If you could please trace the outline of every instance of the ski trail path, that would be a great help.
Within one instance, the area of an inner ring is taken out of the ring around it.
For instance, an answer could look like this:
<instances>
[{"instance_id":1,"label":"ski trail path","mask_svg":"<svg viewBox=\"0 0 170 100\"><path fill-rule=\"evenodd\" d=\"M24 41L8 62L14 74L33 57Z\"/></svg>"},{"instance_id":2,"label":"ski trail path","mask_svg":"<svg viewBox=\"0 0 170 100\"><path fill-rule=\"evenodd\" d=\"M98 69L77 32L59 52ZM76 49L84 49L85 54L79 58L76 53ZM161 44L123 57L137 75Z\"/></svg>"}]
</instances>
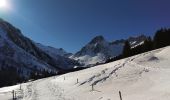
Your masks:
<instances>
[{"instance_id":1,"label":"ski trail path","mask_svg":"<svg viewBox=\"0 0 170 100\"><path fill-rule=\"evenodd\" d=\"M20 100L71 100L69 99L64 98L64 93L63 95L64 90L59 87L55 84L52 84L51 80L52 80L55 78L53 77L49 78L43 79L37 81L31 82L26 85L24 91L24 95L22 99Z\"/></svg>"}]
</instances>

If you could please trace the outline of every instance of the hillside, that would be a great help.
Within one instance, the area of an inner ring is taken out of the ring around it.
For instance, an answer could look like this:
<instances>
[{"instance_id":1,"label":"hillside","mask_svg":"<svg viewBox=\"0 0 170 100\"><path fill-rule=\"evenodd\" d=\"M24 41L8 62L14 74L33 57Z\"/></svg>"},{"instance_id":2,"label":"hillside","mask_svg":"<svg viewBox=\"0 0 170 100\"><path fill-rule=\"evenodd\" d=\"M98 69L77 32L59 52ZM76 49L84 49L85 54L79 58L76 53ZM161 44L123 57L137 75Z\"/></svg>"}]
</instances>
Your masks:
<instances>
[{"instance_id":1,"label":"hillside","mask_svg":"<svg viewBox=\"0 0 170 100\"><path fill-rule=\"evenodd\" d=\"M170 100L170 76L169 78L170 72L170 56L169 52L170 50L170 46L163 48L148 52L131 57L110 63L83 70L77 72L69 73L64 75L38 80L34 82L30 82L22 85L23 92L17 92L20 97L20 100L120 100L118 92L121 91L123 99L124 100ZM7 97L10 97L11 93L7 93L12 89L8 89L11 87L8 87L0 89L0 98L6 98L3 100L7 100ZM92 90L92 84L95 87ZM77 81L78 78L78 83Z\"/></svg>"}]
</instances>

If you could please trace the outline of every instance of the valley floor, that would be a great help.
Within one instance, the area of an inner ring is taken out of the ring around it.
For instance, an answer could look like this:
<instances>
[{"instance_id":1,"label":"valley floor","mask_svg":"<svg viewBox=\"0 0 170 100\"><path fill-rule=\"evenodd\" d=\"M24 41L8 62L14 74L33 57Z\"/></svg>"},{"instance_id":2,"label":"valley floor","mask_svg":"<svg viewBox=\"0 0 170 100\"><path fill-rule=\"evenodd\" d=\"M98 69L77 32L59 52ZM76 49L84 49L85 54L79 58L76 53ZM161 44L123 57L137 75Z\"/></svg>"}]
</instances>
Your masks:
<instances>
[{"instance_id":1,"label":"valley floor","mask_svg":"<svg viewBox=\"0 0 170 100\"><path fill-rule=\"evenodd\" d=\"M119 95L119 91L121 91L123 100L170 100L170 61L170 57L169 50L170 52L170 47L167 47L153 51L152 51L121 60L87 69L76 72L70 73L64 75L52 77L22 84L22 90L19 90L19 85L11 87L0 88L0 100L11 100L12 96L11 92L13 89L17 91L17 96L19 100L120 100Z\"/></svg>"}]
</instances>

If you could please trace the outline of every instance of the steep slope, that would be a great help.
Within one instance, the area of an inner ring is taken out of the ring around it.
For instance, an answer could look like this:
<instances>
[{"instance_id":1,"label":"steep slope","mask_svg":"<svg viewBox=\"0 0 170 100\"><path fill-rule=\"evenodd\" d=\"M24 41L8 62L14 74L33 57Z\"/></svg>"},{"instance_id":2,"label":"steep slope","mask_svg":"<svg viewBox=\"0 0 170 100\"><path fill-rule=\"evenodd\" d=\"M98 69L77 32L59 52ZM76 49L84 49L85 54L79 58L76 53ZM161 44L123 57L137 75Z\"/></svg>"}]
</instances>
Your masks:
<instances>
[{"instance_id":1,"label":"steep slope","mask_svg":"<svg viewBox=\"0 0 170 100\"><path fill-rule=\"evenodd\" d=\"M37 44L28 38L22 35L21 31L13 26L7 22L1 19L0 22L0 63L1 67L5 67L5 68L9 67L17 68L17 70L21 70L22 73L19 74L23 75L28 76L30 72L35 71L46 70L55 72L66 69L71 68L73 68L77 63L74 61L68 58L66 58L60 55L54 57L47 53L48 51L43 50L43 49L38 47Z\"/></svg>"},{"instance_id":2,"label":"steep slope","mask_svg":"<svg viewBox=\"0 0 170 100\"><path fill-rule=\"evenodd\" d=\"M33 70L46 69L46 70L54 68L54 67L51 66L35 57L34 55L39 56L33 50L33 44L29 42L31 40L27 40L24 36L22 41L21 39L22 35L21 35L19 30L13 27L13 26L6 22L2 20L0 22L0 43L1 41L0 50L0 61L1 67L14 67L22 70L27 72L25 72L20 74L25 74L30 71ZM33 53L28 53L31 52ZM28 70L25 70L26 69Z\"/></svg>"},{"instance_id":3,"label":"steep slope","mask_svg":"<svg viewBox=\"0 0 170 100\"><path fill-rule=\"evenodd\" d=\"M92 42L90 42L82 48L82 49L72 56L70 58L77 60L80 62L85 64L86 65L99 63L103 63L104 62L111 57L114 57L120 55L122 52L124 44L126 40L122 39L123 40L118 40L111 42L106 41L103 36L96 36L95 38L90 41ZM144 43L144 42L147 38L146 36L142 35L141 36L135 37L131 37L127 39L129 42L131 46L131 47L135 47Z\"/></svg>"}]
</instances>

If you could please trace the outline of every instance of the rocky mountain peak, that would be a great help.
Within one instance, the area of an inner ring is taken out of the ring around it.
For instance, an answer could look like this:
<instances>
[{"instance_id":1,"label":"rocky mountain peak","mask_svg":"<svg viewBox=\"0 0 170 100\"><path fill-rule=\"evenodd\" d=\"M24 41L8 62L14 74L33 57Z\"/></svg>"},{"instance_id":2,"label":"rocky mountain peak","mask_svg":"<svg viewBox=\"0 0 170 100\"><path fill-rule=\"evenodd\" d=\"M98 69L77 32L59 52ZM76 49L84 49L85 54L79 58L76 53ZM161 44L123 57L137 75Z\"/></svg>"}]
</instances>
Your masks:
<instances>
[{"instance_id":1,"label":"rocky mountain peak","mask_svg":"<svg viewBox=\"0 0 170 100\"><path fill-rule=\"evenodd\" d=\"M92 39L90 43L91 44L99 43L100 42L105 41L104 37L100 35L101 36L97 36Z\"/></svg>"}]
</instances>

